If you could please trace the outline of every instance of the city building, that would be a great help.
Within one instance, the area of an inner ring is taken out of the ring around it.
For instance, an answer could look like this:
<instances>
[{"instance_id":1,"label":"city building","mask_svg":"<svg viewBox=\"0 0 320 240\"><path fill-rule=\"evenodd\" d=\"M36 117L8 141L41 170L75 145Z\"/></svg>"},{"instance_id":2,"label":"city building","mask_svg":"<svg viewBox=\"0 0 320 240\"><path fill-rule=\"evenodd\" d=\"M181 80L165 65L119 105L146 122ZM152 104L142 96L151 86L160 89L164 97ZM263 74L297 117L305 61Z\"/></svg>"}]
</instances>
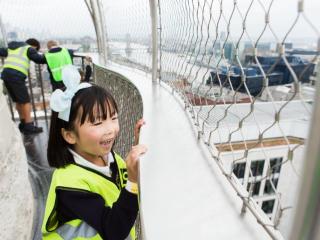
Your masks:
<instances>
[{"instance_id":1,"label":"city building","mask_svg":"<svg viewBox=\"0 0 320 240\"><path fill-rule=\"evenodd\" d=\"M219 130L212 133L213 146L220 156L220 160L224 165L226 171L235 175L243 186L267 215L280 230L285 238L289 237L290 227L293 221L297 191L301 179L300 176L302 171L304 150L309 126L309 113L312 107L310 103L306 105L301 101L291 101L281 113L278 124L273 125L275 122L274 115L285 102L275 102L255 103L253 112L244 120L241 130L238 129L240 120L250 113L251 103L228 105L217 105L211 112L209 106L203 107L199 114L204 118L209 110L210 114L206 121L212 125L209 129L214 129L216 124L219 122ZM228 109L227 116L223 119L226 109Z\"/></svg>"}]
</instances>

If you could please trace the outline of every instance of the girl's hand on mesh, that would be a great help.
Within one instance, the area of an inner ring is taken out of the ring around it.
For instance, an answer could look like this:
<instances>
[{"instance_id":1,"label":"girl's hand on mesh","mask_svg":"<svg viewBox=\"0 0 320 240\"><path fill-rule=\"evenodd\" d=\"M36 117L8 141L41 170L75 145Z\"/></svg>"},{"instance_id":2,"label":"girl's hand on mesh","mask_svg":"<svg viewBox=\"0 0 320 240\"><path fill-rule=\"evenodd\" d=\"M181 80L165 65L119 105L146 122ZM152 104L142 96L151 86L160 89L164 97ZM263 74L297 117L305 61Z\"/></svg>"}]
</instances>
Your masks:
<instances>
[{"instance_id":1,"label":"girl's hand on mesh","mask_svg":"<svg viewBox=\"0 0 320 240\"><path fill-rule=\"evenodd\" d=\"M140 130L143 125L145 125L145 123L144 119L139 119L136 124L134 130L134 145L138 145L139 143Z\"/></svg>"},{"instance_id":2,"label":"girl's hand on mesh","mask_svg":"<svg viewBox=\"0 0 320 240\"><path fill-rule=\"evenodd\" d=\"M138 179L138 164L140 156L147 152L147 147L144 145L138 144L140 145L133 146L126 158L126 163L128 175L128 180L131 182L136 183Z\"/></svg>"}]
</instances>

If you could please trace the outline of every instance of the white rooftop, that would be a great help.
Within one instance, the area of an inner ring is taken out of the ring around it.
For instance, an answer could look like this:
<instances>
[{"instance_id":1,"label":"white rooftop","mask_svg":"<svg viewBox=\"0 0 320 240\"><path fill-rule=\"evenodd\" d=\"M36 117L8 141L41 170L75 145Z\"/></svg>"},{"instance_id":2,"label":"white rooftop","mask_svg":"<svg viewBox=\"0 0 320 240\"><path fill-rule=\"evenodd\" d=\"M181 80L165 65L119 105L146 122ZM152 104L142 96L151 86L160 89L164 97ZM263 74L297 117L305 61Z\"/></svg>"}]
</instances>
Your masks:
<instances>
[{"instance_id":1,"label":"white rooftop","mask_svg":"<svg viewBox=\"0 0 320 240\"><path fill-rule=\"evenodd\" d=\"M311 104L299 100L295 100L288 103L284 102L255 102L254 105L253 110L251 110L251 104L247 103L230 105L222 105L210 106L194 107L199 114L200 124L202 124L205 120L206 134L213 130L213 136L212 141L215 143L223 143L228 141L228 137L232 133L231 142L242 141L244 140L239 130L239 122L244 119L242 128L242 132L245 140L253 140L258 139L260 133L264 132L263 137L268 138L282 137L283 135L301 138L305 138L307 137L312 108ZM279 122L273 125L275 122L275 115L280 112ZM215 130L218 123L219 125L219 131Z\"/></svg>"}]
</instances>

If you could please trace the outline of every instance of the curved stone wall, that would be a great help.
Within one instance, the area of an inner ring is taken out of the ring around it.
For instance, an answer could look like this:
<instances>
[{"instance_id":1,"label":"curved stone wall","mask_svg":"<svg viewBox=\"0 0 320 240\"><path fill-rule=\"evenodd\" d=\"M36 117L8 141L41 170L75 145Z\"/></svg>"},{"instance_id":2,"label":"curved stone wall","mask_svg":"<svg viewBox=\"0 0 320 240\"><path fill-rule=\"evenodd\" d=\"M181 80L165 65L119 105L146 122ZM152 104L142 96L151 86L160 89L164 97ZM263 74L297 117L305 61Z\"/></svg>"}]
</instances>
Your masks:
<instances>
[{"instance_id":1,"label":"curved stone wall","mask_svg":"<svg viewBox=\"0 0 320 240\"><path fill-rule=\"evenodd\" d=\"M33 200L32 189L28 177L28 168L27 159L20 132L12 121L8 106L2 90L2 82L0 79L0 127L1 131L0 136L0 218L1 222L0 227L0 239L12 240L21 239L30 239L33 220Z\"/></svg>"}]
</instances>

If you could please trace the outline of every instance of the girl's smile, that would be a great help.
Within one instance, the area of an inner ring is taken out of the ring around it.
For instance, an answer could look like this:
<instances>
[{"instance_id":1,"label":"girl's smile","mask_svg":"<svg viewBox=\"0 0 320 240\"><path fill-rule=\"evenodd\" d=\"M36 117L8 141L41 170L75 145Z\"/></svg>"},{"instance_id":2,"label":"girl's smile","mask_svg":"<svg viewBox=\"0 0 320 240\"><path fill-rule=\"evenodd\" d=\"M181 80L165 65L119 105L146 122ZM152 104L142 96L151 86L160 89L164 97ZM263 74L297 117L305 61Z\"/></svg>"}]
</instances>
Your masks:
<instances>
[{"instance_id":1,"label":"girl's smile","mask_svg":"<svg viewBox=\"0 0 320 240\"><path fill-rule=\"evenodd\" d=\"M100 143L102 146L102 147L107 149L111 148L114 142L115 138L110 138L112 139L106 139L101 141Z\"/></svg>"}]
</instances>

